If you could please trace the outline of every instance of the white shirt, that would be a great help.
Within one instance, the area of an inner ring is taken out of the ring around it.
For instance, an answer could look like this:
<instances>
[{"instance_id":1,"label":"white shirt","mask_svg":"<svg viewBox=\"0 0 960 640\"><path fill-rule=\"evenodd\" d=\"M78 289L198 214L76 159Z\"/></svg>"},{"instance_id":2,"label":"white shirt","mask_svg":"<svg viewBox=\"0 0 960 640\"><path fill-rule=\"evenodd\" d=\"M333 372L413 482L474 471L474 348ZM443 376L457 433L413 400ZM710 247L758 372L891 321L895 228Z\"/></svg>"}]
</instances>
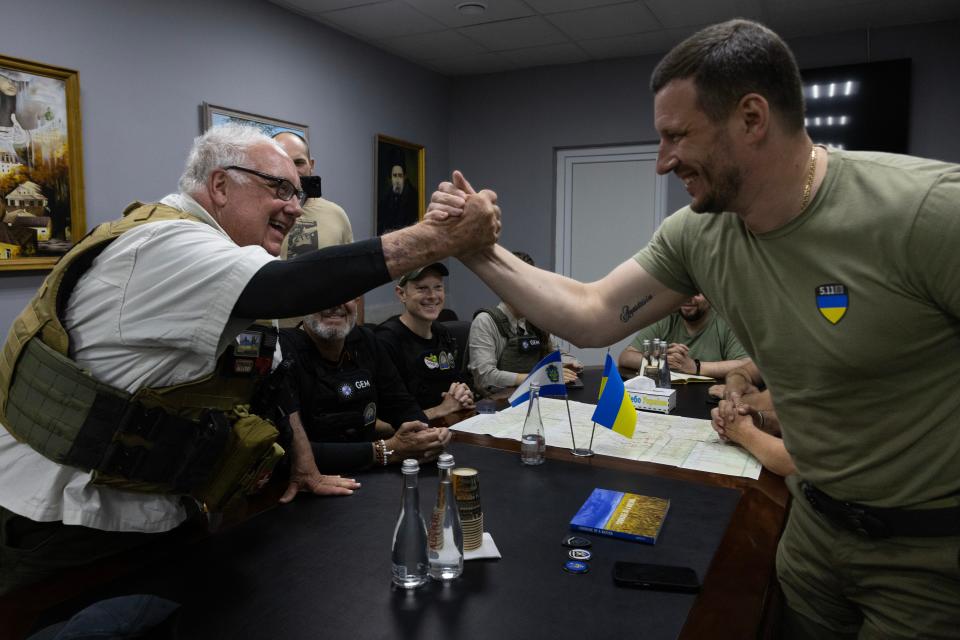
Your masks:
<instances>
[{"instance_id":1,"label":"white shirt","mask_svg":"<svg viewBox=\"0 0 960 640\"><path fill-rule=\"evenodd\" d=\"M207 224L184 220L147 223L133 229L111 243L76 284L65 312L64 324L70 335L71 357L97 379L132 393L143 387L167 386L197 379L213 371L218 356L252 320L229 317L235 303L246 284L261 267L275 259L259 246L238 247L197 201L182 193L165 197L161 202L196 216ZM55 521L113 531L165 532L185 521L186 514L178 496L123 491L91 484L92 473L54 463L0 428L0 506L35 521Z\"/></svg>"}]
</instances>

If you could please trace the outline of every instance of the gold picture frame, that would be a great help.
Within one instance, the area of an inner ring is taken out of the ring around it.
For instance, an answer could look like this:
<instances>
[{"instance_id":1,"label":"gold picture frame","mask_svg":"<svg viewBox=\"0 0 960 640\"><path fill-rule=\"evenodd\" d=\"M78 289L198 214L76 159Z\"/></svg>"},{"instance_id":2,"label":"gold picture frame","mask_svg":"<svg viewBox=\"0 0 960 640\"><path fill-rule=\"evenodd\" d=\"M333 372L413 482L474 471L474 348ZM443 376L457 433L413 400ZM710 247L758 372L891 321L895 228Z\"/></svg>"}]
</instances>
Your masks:
<instances>
[{"instance_id":1,"label":"gold picture frame","mask_svg":"<svg viewBox=\"0 0 960 640\"><path fill-rule=\"evenodd\" d=\"M51 268L66 251L86 233L84 202L81 123L79 97L79 74L76 70L0 55L0 271L45 270Z\"/></svg>"},{"instance_id":2,"label":"gold picture frame","mask_svg":"<svg viewBox=\"0 0 960 640\"><path fill-rule=\"evenodd\" d=\"M376 137L375 170L375 229L378 236L389 231L416 223L423 218L425 207L425 146L381 134Z\"/></svg>"}]
</instances>

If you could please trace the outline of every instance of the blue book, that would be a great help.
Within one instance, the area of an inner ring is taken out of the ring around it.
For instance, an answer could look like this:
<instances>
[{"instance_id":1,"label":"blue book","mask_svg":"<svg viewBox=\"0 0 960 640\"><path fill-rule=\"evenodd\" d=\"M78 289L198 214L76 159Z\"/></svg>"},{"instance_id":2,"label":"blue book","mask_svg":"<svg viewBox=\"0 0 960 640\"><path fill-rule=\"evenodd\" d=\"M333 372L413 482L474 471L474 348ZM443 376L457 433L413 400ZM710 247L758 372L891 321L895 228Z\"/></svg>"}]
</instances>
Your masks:
<instances>
[{"instance_id":1,"label":"blue book","mask_svg":"<svg viewBox=\"0 0 960 640\"><path fill-rule=\"evenodd\" d=\"M596 488L570 522L571 530L593 533L620 538L632 541L655 544L671 502L666 499Z\"/></svg>"}]
</instances>

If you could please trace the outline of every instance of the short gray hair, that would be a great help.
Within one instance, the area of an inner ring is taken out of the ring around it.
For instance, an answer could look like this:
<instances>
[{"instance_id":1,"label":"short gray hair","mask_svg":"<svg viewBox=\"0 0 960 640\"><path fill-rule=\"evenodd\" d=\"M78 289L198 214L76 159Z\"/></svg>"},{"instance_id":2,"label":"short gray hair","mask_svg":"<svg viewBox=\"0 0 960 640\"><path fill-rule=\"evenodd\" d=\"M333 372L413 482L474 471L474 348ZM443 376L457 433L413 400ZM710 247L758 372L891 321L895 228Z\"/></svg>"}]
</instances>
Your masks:
<instances>
[{"instance_id":1,"label":"short gray hair","mask_svg":"<svg viewBox=\"0 0 960 640\"><path fill-rule=\"evenodd\" d=\"M185 169L179 180L179 188L182 193L191 194L203 190L207 180L214 170L231 165L244 166L248 165L250 151L254 146L269 145L286 154L277 142L266 135L258 127L232 123L228 123L213 127L200 136L196 137L187 158ZM237 179L242 182L247 179L244 174L238 174Z\"/></svg>"}]
</instances>

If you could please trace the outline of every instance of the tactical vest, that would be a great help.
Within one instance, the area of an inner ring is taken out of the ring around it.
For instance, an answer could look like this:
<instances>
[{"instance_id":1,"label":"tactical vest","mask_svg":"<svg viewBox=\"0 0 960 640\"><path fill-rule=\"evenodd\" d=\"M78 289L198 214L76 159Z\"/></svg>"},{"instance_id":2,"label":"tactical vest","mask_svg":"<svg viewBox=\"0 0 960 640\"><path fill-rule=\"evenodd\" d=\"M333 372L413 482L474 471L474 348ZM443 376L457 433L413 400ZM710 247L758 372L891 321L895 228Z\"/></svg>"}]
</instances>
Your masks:
<instances>
[{"instance_id":1,"label":"tactical vest","mask_svg":"<svg viewBox=\"0 0 960 640\"><path fill-rule=\"evenodd\" d=\"M374 441L378 393L373 372L375 365L372 355L376 350L372 331L359 328L348 335L338 364L322 360L307 333L299 330L284 330L281 340L285 361L293 359L299 373L296 382L300 396L299 400L300 416L309 440L323 442L353 442Z\"/></svg>"},{"instance_id":2,"label":"tactical vest","mask_svg":"<svg viewBox=\"0 0 960 640\"><path fill-rule=\"evenodd\" d=\"M500 334L507 340L505 348L499 356L497 364L497 368L503 371L518 373L527 373L547 354L543 352L549 346L542 343L540 336L542 332L538 331L531 323L527 322L527 326L532 330L525 335L518 335L505 313L500 309L495 307L488 309L482 309L476 313L486 312L492 317Z\"/></svg>"},{"instance_id":3,"label":"tactical vest","mask_svg":"<svg viewBox=\"0 0 960 640\"><path fill-rule=\"evenodd\" d=\"M133 203L125 210L123 219L99 225L60 259L28 305L14 321L0 357L0 421L14 437L55 462L93 472L93 482L121 489L155 493L189 494L211 510L222 510L231 500L262 486L284 451L275 443L277 432L272 424L246 411L258 374L268 373L277 333L256 326L242 333L217 363L217 372L202 379L165 388L144 388L133 394L99 382L69 358L69 335L60 321L74 286L100 253L121 234L145 223L176 220L202 221L189 214L164 205Z\"/></svg>"}]
</instances>

